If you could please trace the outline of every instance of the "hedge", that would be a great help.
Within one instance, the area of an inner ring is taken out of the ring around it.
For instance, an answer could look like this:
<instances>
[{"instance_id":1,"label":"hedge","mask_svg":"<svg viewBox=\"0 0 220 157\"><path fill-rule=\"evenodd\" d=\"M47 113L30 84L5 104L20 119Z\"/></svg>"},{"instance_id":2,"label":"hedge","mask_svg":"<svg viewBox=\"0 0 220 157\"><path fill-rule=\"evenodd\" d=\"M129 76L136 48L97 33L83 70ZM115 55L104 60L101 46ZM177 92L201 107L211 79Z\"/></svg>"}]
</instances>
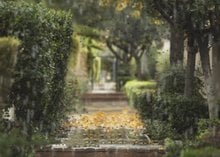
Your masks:
<instances>
[{"instance_id":1,"label":"hedge","mask_svg":"<svg viewBox=\"0 0 220 157\"><path fill-rule=\"evenodd\" d=\"M156 88L156 82L154 81L141 81L133 80L127 82L124 87L126 94L127 95L129 100L129 104L137 109L141 117L144 119L151 117L152 117L154 100Z\"/></svg>"},{"instance_id":2,"label":"hedge","mask_svg":"<svg viewBox=\"0 0 220 157\"><path fill-rule=\"evenodd\" d=\"M199 119L203 118L207 118L208 114L208 109L203 97L199 96L199 94L193 96L189 99L185 98L183 95L176 92L177 94L172 93L172 89L170 93L166 92L160 93L158 94L156 87L156 82L152 81L139 81L133 80L135 81L128 81L125 86L125 92L129 99L129 104L133 106L138 112L143 121L147 127L148 133L150 135L157 136L152 138L159 139L166 136L164 132L166 129L167 135L173 135L173 137L181 137L195 135L198 126L197 125Z\"/></svg>"},{"instance_id":3,"label":"hedge","mask_svg":"<svg viewBox=\"0 0 220 157\"><path fill-rule=\"evenodd\" d=\"M0 79L1 77L0 86L0 121L2 116L1 112L8 102L8 96L11 86L12 82L12 78L14 70L15 62L16 64L17 51L20 44L20 42L19 40L12 37L4 37L0 38Z\"/></svg>"},{"instance_id":4,"label":"hedge","mask_svg":"<svg viewBox=\"0 0 220 157\"><path fill-rule=\"evenodd\" d=\"M30 128L37 127L42 130L42 129L51 130L63 115L63 112L65 108L62 103L63 89L65 82L64 80L66 72L67 62L69 55L71 45L72 25L72 18L70 14L65 12L52 10L45 7L40 4L31 4L23 2L4 2L0 1L0 36L15 36L21 40L21 51L18 55L18 58L16 68L15 81L12 87L10 98L11 103L15 105L17 118Z\"/></svg>"},{"instance_id":5,"label":"hedge","mask_svg":"<svg viewBox=\"0 0 220 157\"><path fill-rule=\"evenodd\" d=\"M192 96L190 99L178 94L170 94L172 95L165 94L167 95L162 95L158 97L156 102L154 106L154 119L156 119L160 120L164 122L170 123L172 127L178 134L183 135L191 136L196 134L195 133L197 132L199 119L206 118L208 117L208 108L204 100L205 99L199 98L201 97Z\"/></svg>"}]
</instances>

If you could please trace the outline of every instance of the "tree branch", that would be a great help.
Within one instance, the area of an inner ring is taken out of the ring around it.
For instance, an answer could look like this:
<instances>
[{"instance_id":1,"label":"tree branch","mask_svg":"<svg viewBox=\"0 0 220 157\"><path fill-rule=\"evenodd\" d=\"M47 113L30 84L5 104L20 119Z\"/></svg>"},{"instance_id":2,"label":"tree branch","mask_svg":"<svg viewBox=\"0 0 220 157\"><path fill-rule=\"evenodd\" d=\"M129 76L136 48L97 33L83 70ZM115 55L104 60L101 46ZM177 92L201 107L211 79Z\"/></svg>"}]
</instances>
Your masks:
<instances>
[{"instance_id":1,"label":"tree branch","mask_svg":"<svg viewBox=\"0 0 220 157\"><path fill-rule=\"evenodd\" d=\"M116 57L117 58L120 60L124 60L123 59L116 51L115 49L114 51L114 47L113 49L111 42L107 40L106 45L107 43L107 46L110 50Z\"/></svg>"},{"instance_id":2,"label":"tree branch","mask_svg":"<svg viewBox=\"0 0 220 157\"><path fill-rule=\"evenodd\" d=\"M172 25L174 25L173 21L171 17L172 16L168 14L160 4L161 3L157 0L155 0L153 1L155 9L157 10L166 21Z\"/></svg>"}]
</instances>

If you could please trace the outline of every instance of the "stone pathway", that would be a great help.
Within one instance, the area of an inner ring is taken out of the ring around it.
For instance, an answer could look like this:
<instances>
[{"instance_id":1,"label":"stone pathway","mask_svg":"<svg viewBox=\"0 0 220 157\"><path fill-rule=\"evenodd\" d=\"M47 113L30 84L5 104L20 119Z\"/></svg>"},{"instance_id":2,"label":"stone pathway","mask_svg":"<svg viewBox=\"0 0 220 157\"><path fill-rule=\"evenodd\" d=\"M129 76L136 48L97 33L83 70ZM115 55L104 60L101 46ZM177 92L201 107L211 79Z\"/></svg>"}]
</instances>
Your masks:
<instances>
[{"instance_id":1,"label":"stone pathway","mask_svg":"<svg viewBox=\"0 0 220 157\"><path fill-rule=\"evenodd\" d=\"M144 128L142 123L138 115L134 111L124 110L125 111L111 112L94 112L86 114L72 116L69 121L64 124L64 128L68 128L69 132L68 131L68 136L63 142L69 146L80 147L86 147L90 146L94 147L98 147L102 144L121 144L142 145L149 144L151 141L147 135L143 134Z\"/></svg>"},{"instance_id":2,"label":"stone pathway","mask_svg":"<svg viewBox=\"0 0 220 157\"><path fill-rule=\"evenodd\" d=\"M70 116L68 121L64 123L63 127L69 132L66 137L61 140L66 146L71 147L99 147L102 145L107 145L111 144L120 145L144 145L151 144L151 140L145 133L144 126L141 121L139 116L136 112L136 110L128 105L128 101L125 95L121 92L112 92L114 84L110 83L104 84L105 88L101 89L97 86L94 90L89 93L86 93L82 99L85 104L85 108L88 113L80 114L74 114Z\"/></svg>"}]
</instances>

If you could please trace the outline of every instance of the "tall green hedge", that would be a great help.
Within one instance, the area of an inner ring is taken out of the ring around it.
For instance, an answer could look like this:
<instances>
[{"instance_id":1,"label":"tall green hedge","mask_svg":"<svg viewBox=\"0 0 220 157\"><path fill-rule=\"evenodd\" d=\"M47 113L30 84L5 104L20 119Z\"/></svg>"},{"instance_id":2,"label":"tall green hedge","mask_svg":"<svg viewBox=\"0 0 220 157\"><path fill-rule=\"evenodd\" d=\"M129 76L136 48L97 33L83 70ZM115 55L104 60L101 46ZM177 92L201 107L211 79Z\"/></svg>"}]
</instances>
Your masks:
<instances>
[{"instance_id":1,"label":"tall green hedge","mask_svg":"<svg viewBox=\"0 0 220 157\"><path fill-rule=\"evenodd\" d=\"M12 82L12 78L14 70L15 62L16 64L17 51L20 44L20 41L12 37L4 37L0 38L0 81L0 120L1 122L2 114L2 110L6 105L8 102L8 96L11 86Z\"/></svg>"},{"instance_id":2,"label":"tall green hedge","mask_svg":"<svg viewBox=\"0 0 220 157\"><path fill-rule=\"evenodd\" d=\"M15 104L16 110L16 115L18 119L31 128L36 127L40 129L49 130L57 123L63 114L64 107L62 102L63 92L63 88L65 83L64 79L66 72L67 62L71 46L72 24L72 18L70 14L65 12L57 11L49 9L40 5L35 5L19 1L20 2L4 2L0 1L0 36L15 36L21 40L21 46L22 48L18 56L15 79L10 96L11 103Z\"/></svg>"}]
</instances>

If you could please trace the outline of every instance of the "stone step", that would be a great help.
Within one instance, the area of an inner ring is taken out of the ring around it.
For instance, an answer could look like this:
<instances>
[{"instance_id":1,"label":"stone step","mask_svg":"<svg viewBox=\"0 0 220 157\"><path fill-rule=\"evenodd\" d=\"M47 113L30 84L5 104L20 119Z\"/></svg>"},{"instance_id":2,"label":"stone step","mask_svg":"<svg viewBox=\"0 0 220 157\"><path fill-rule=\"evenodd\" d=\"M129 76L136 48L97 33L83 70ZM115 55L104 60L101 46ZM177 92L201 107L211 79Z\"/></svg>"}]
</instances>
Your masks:
<instances>
[{"instance_id":1,"label":"stone step","mask_svg":"<svg viewBox=\"0 0 220 157\"><path fill-rule=\"evenodd\" d=\"M130 145L104 145L97 148L92 147L82 148L58 148L54 149L42 150L37 151L35 157L162 157L165 153L164 149L161 146L157 145L136 146Z\"/></svg>"},{"instance_id":2,"label":"stone step","mask_svg":"<svg viewBox=\"0 0 220 157\"><path fill-rule=\"evenodd\" d=\"M85 93L82 97L82 101L85 102L92 102L96 101L94 102L101 101L126 101L128 100L124 93L118 92L114 92L116 93Z\"/></svg>"}]
</instances>

